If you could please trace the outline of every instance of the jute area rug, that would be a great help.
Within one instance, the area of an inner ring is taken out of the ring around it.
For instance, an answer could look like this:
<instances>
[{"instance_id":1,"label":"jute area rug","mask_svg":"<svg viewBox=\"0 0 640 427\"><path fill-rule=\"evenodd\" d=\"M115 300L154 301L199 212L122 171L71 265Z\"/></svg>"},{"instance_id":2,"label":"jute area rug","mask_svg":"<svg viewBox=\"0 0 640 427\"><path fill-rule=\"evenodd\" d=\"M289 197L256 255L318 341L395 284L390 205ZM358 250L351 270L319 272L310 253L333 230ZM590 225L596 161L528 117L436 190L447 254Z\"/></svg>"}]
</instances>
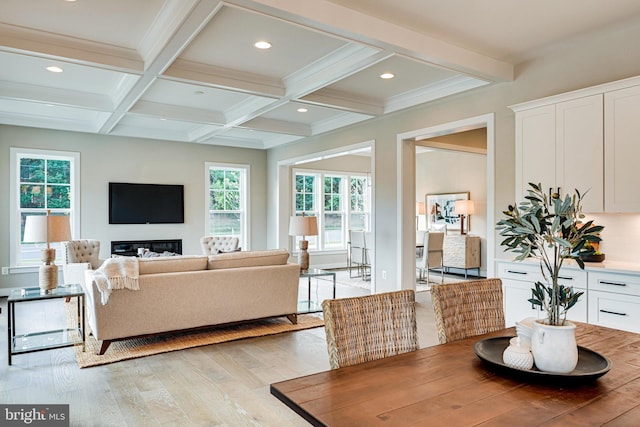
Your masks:
<instances>
[{"instance_id":1,"label":"jute area rug","mask_svg":"<svg viewBox=\"0 0 640 427\"><path fill-rule=\"evenodd\" d=\"M312 315L298 315L298 322L295 326L285 317L262 320L227 326L215 327L210 329L169 334L143 338L139 338L113 342L103 355L97 355L100 345L95 338L87 333L84 353L81 345L74 346L77 362L80 368L91 367L173 351L249 338L259 337L325 326L323 319ZM76 302L73 300L65 305L68 324L72 326L77 325Z\"/></svg>"}]
</instances>

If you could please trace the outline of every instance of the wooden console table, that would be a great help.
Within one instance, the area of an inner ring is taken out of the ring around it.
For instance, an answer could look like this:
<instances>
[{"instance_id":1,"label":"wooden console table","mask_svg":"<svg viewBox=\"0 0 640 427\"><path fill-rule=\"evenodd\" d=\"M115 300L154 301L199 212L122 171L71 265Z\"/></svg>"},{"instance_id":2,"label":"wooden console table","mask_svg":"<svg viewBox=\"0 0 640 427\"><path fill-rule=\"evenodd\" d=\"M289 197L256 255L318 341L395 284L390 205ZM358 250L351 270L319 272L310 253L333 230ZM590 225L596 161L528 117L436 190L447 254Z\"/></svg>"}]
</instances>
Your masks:
<instances>
[{"instance_id":1,"label":"wooden console table","mask_svg":"<svg viewBox=\"0 0 640 427\"><path fill-rule=\"evenodd\" d=\"M445 270L452 268L463 269L465 272L465 279L469 269L477 269L479 277L481 264L481 240L479 236L459 235L450 235L448 234L444 236L443 251L443 263Z\"/></svg>"}]
</instances>

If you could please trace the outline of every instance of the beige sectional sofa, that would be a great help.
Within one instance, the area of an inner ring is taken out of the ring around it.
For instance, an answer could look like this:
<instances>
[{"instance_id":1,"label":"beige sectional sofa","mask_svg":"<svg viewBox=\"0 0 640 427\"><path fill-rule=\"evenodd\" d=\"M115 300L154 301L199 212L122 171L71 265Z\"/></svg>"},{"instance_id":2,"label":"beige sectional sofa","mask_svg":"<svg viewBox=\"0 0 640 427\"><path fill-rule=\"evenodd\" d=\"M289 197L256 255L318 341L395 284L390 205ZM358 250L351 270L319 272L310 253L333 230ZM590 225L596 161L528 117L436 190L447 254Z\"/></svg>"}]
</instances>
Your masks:
<instances>
[{"instance_id":1,"label":"beige sectional sofa","mask_svg":"<svg viewBox=\"0 0 640 427\"><path fill-rule=\"evenodd\" d=\"M278 316L287 316L292 323L296 323L299 275L299 264L288 263L289 253L283 250L237 252L206 256L185 256L138 259L138 290L114 289L109 296L106 305L102 304L100 291L97 285L94 271L86 271L84 284L86 299L87 320L92 333L102 343L99 354L104 354L111 342L128 338Z\"/></svg>"}]
</instances>

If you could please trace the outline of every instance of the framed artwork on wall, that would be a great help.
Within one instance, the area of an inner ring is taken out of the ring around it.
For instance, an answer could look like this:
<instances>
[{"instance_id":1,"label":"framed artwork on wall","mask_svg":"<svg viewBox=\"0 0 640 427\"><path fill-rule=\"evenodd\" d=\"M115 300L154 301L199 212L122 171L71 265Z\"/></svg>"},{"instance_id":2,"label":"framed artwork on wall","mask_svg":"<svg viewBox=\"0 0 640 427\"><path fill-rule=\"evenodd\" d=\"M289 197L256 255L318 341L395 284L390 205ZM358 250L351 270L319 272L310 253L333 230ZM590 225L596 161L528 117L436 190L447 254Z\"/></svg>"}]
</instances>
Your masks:
<instances>
[{"instance_id":1,"label":"framed artwork on wall","mask_svg":"<svg viewBox=\"0 0 640 427\"><path fill-rule=\"evenodd\" d=\"M425 198L427 220L427 225L429 230L456 231L460 232L460 216L455 214L455 202L459 200L470 200L470 192L461 192L457 193L426 194Z\"/></svg>"}]
</instances>

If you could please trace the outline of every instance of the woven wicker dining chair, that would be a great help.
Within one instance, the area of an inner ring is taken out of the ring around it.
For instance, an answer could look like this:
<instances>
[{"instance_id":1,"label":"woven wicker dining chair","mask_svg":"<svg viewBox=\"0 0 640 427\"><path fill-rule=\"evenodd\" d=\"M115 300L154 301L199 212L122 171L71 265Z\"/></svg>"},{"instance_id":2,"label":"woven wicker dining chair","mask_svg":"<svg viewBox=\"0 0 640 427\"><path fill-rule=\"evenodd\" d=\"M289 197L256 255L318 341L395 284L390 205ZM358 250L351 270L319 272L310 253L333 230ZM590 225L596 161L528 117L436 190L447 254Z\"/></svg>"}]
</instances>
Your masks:
<instances>
[{"instance_id":1,"label":"woven wicker dining chair","mask_svg":"<svg viewBox=\"0 0 640 427\"><path fill-rule=\"evenodd\" d=\"M502 285L501 280L496 278L446 284L436 284L431 287L431 293L439 342L442 344L499 330L505 328Z\"/></svg>"},{"instance_id":2,"label":"woven wicker dining chair","mask_svg":"<svg viewBox=\"0 0 640 427\"><path fill-rule=\"evenodd\" d=\"M322 305L324 316L327 345L331 370L417 350L418 348L417 328L415 310L415 293L412 289L357 297L328 300L323 301Z\"/></svg>"}]
</instances>

